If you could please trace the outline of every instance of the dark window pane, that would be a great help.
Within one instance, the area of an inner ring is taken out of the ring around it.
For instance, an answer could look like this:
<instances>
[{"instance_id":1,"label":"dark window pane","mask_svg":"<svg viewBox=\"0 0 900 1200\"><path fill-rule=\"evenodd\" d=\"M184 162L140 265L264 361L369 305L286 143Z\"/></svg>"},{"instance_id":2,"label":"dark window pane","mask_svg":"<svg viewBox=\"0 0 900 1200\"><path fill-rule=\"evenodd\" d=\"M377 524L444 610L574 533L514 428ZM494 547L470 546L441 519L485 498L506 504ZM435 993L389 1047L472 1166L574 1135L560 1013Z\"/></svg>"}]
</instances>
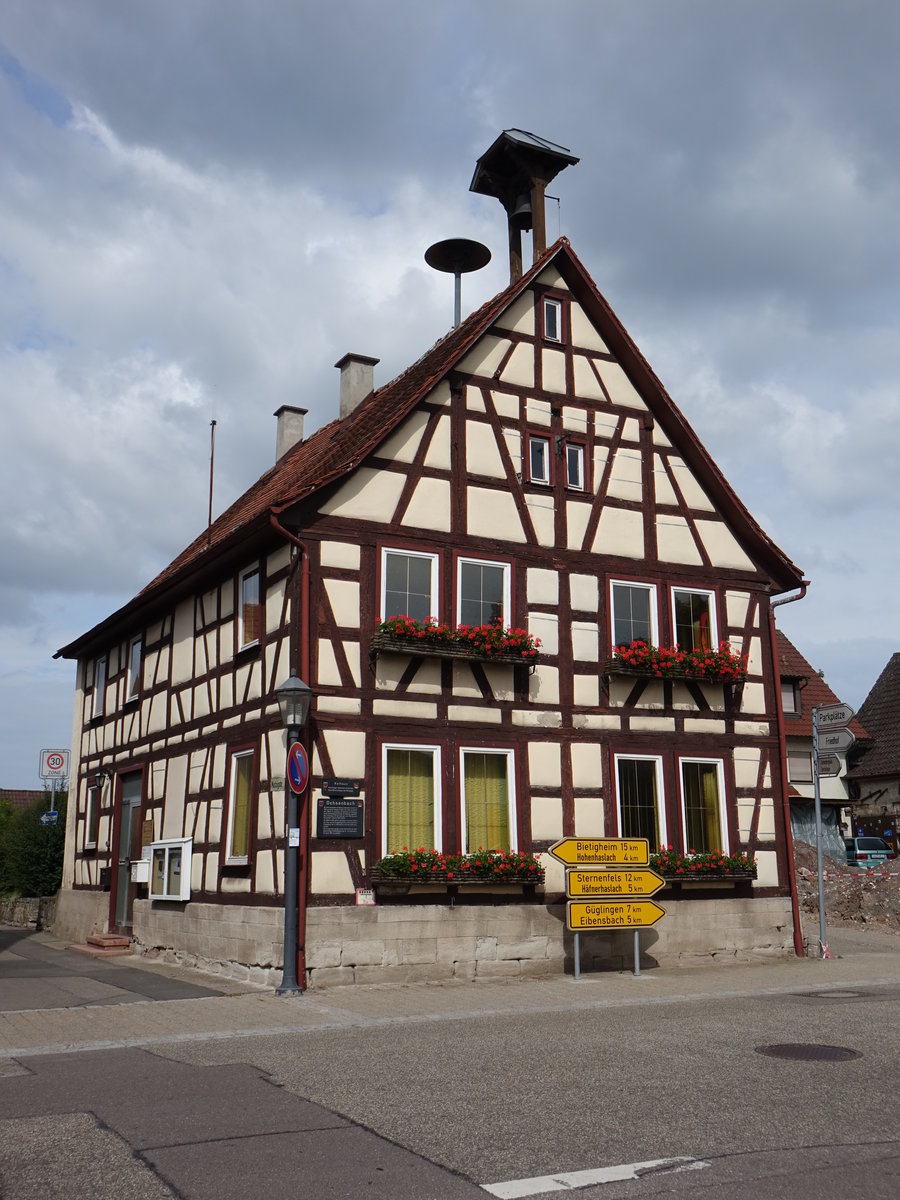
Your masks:
<instances>
[{"instance_id":1,"label":"dark window pane","mask_svg":"<svg viewBox=\"0 0 900 1200\"><path fill-rule=\"evenodd\" d=\"M682 649L709 649L711 645L711 616L709 595L701 593L675 591L674 596L675 619L676 625L676 640Z\"/></svg>"},{"instance_id":2,"label":"dark window pane","mask_svg":"<svg viewBox=\"0 0 900 1200\"><path fill-rule=\"evenodd\" d=\"M622 837L648 838L651 851L658 849L659 841L655 761L632 760L619 760L618 771Z\"/></svg>"},{"instance_id":3,"label":"dark window pane","mask_svg":"<svg viewBox=\"0 0 900 1200\"><path fill-rule=\"evenodd\" d=\"M613 584L614 631L614 645L627 645L636 640L651 641L651 594L648 588L631 586L622 584Z\"/></svg>"}]
</instances>

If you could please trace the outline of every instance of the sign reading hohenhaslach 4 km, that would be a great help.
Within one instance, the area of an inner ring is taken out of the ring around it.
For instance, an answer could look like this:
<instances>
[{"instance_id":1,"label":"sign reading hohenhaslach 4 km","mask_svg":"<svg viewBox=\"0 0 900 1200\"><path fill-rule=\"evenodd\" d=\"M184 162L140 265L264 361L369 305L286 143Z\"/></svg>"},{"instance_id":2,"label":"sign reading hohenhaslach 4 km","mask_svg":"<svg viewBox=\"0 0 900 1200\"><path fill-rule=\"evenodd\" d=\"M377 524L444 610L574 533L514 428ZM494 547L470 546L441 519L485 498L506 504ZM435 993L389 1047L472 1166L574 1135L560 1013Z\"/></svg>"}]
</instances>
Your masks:
<instances>
[{"instance_id":1,"label":"sign reading hohenhaslach 4 km","mask_svg":"<svg viewBox=\"0 0 900 1200\"><path fill-rule=\"evenodd\" d=\"M567 905L567 927L572 930L639 928L651 926L665 915L666 910L653 900L647 899L637 900L594 899L590 900L568 900Z\"/></svg>"},{"instance_id":2,"label":"sign reading hohenhaslach 4 km","mask_svg":"<svg viewBox=\"0 0 900 1200\"><path fill-rule=\"evenodd\" d=\"M665 879L649 867L640 867L635 869L588 869L574 868L566 871L566 894L568 898L596 897L650 897L665 886Z\"/></svg>"},{"instance_id":3,"label":"sign reading hohenhaslach 4 km","mask_svg":"<svg viewBox=\"0 0 900 1200\"><path fill-rule=\"evenodd\" d=\"M855 715L855 711L848 704L838 703L829 705L817 707L815 717L816 725L819 730L828 729L836 729L846 727Z\"/></svg>"},{"instance_id":4,"label":"sign reading hohenhaslach 4 km","mask_svg":"<svg viewBox=\"0 0 900 1200\"><path fill-rule=\"evenodd\" d=\"M598 866L607 865L644 866L649 863L649 840L642 838L579 838L572 836L563 838L549 847L549 852L559 861L569 866Z\"/></svg>"}]
</instances>

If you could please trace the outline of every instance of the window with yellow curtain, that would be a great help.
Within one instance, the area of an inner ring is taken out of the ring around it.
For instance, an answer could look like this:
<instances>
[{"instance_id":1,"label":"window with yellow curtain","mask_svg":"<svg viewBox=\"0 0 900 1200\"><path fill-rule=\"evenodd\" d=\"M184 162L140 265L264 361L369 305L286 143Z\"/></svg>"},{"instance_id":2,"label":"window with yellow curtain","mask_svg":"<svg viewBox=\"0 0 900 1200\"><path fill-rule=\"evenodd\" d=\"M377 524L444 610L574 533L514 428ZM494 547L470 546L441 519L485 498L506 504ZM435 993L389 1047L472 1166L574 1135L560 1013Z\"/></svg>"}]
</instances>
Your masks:
<instances>
[{"instance_id":1,"label":"window with yellow curtain","mask_svg":"<svg viewBox=\"0 0 900 1200\"><path fill-rule=\"evenodd\" d=\"M618 757L616 761L616 767L621 837L647 838L651 852L658 849L666 842L665 816L660 801L661 786L660 779L660 759L651 757L639 758Z\"/></svg>"},{"instance_id":2,"label":"window with yellow curtain","mask_svg":"<svg viewBox=\"0 0 900 1200\"><path fill-rule=\"evenodd\" d=\"M251 809L255 755L253 750L233 754L231 762L227 862L246 862L249 856Z\"/></svg>"},{"instance_id":3,"label":"window with yellow curtain","mask_svg":"<svg viewBox=\"0 0 900 1200\"><path fill-rule=\"evenodd\" d=\"M676 641L682 650L708 650L715 647L717 643L714 596L711 592L683 589L673 589L673 604Z\"/></svg>"},{"instance_id":4,"label":"window with yellow curtain","mask_svg":"<svg viewBox=\"0 0 900 1200\"><path fill-rule=\"evenodd\" d=\"M384 772L385 816L384 853L396 852L403 849L436 848L435 803L435 781L438 752L436 748L389 746L385 748Z\"/></svg>"},{"instance_id":5,"label":"window with yellow curtain","mask_svg":"<svg viewBox=\"0 0 900 1200\"><path fill-rule=\"evenodd\" d=\"M699 853L727 849L727 839L722 824L719 781L719 763L715 761L682 761L682 788L684 811L685 849Z\"/></svg>"},{"instance_id":6,"label":"window with yellow curtain","mask_svg":"<svg viewBox=\"0 0 900 1200\"><path fill-rule=\"evenodd\" d=\"M511 752L462 750L462 761L464 825L465 840L464 853L480 850L516 850L515 826L510 819L512 790L511 769Z\"/></svg>"}]
</instances>

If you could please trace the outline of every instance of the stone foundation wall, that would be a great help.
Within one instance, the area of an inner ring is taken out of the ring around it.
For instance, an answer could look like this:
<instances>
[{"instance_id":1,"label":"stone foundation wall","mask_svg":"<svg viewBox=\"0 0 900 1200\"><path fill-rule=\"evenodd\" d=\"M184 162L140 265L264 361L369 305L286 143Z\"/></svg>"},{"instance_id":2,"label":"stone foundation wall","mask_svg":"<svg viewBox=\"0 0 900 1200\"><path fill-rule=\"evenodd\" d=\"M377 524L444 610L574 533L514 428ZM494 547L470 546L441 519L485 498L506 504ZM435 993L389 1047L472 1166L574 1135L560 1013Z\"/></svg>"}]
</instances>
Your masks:
<instances>
[{"instance_id":1,"label":"stone foundation wall","mask_svg":"<svg viewBox=\"0 0 900 1200\"><path fill-rule=\"evenodd\" d=\"M32 928L37 930L48 929L53 925L57 904L57 897L29 898L0 899L0 924L17 927Z\"/></svg>"},{"instance_id":2,"label":"stone foundation wall","mask_svg":"<svg viewBox=\"0 0 900 1200\"><path fill-rule=\"evenodd\" d=\"M88 935L108 932L109 905L110 897L108 892L63 888L58 894L56 912L52 927L53 934L62 940L74 943L84 943Z\"/></svg>"},{"instance_id":3,"label":"stone foundation wall","mask_svg":"<svg viewBox=\"0 0 900 1200\"><path fill-rule=\"evenodd\" d=\"M307 985L311 988L360 983L397 983L551 976L574 971L574 935L565 930L565 906L524 905L468 906L383 905L312 908L307 911ZM283 936L282 909L202 904L169 905L137 900L134 911L134 944L138 953L274 987L281 980ZM793 954L790 901L785 898L667 901L667 915L655 927L640 931L642 968L753 960L763 957L783 957ZM581 935L581 971L630 969L633 965L633 931Z\"/></svg>"}]
</instances>

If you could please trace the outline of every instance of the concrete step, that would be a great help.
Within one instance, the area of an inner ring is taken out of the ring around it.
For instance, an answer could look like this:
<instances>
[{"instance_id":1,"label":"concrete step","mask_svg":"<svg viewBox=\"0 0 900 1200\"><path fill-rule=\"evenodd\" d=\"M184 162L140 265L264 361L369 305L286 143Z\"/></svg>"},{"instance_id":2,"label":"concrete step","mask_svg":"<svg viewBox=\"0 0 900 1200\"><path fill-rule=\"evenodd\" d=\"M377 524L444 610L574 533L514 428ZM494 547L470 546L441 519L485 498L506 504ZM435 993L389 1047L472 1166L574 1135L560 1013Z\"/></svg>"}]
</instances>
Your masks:
<instances>
[{"instance_id":1,"label":"concrete step","mask_svg":"<svg viewBox=\"0 0 900 1200\"><path fill-rule=\"evenodd\" d=\"M121 946L100 947L95 945L85 944L70 944L67 948L72 951L87 955L92 957L99 958L122 956L131 956L132 952L129 945Z\"/></svg>"},{"instance_id":2,"label":"concrete step","mask_svg":"<svg viewBox=\"0 0 900 1200\"><path fill-rule=\"evenodd\" d=\"M110 933L103 934L95 934L89 935L86 939L87 945L104 949L129 947L131 939L126 936Z\"/></svg>"}]
</instances>

